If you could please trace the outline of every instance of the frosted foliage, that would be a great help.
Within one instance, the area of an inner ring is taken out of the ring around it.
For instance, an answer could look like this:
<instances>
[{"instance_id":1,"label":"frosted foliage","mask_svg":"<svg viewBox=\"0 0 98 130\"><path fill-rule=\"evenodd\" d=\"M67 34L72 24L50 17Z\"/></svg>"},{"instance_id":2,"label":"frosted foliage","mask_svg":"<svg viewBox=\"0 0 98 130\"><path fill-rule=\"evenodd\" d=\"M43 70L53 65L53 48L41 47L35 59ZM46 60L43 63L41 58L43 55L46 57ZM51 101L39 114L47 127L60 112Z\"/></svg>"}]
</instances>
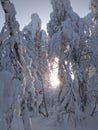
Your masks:
<instances>
[{"instance_id":1,"label":"frosted foliage","mask_svg":"<svg viewBox=\"0 0 98 130\"><path fill-rule=\"evenodd\" d=\"M69 19L64 22L62 24L63 29L62 30L63 34L69 42L69 40L72 41L73 41L77 39L78 41L79 36L77 32L75 32L74 28L75 30L74 23L73 25ZM71 33L70 34L70 32L71 32Z\"/></svg>"},{"instance_id":2,"label":"frosted foliage","mask_svg":"<svg viewBox=\"0 0 98 130\"><path fill-rule=\"evenodd\" d=\"M47 44L48 40L46 32L43 30L42 30L40 35L41 39L40 37L42 43Z\"/></svg>"},{"instance_id":3,"label":"frosted foliage","mask_svg":"<svg viewBox=\"0 0 98 130\"><path fill-rule=\"evenodd\" d=\"M94 25L93 26L93 32L97 37L98 35L98 1L96 0L91 0L91 8L93 15L93 19L92 20Z\"/></svg>"},{"instance_id":4,"label":"frosted foliage","mask_svg":"<svg viewBox=\"0 0 98 130\"><path fill-rule=\"evenodd\" d=\"M31 39L32 40L34 41L36 38L41 28L41 21L38 15L35 13L36 14L32 14L31 18L31 22L26 26L25 26L23 30L25 35L29 36Z\"/></svg>"},{"instance_id":5,"label":"frosted foliage","mask_svg":"<svg viewBox=\"0 0 98 130\"><path fill-rule=\"evenodd\" d=\"M15 35L16 31L18 31L19 27L19 25L15 18L16 12L16 11L13 4L8 0L1 0L1 2L5 15L5 25L7 25L3 27L2 32L6 30L7 31L9 31L9 33L11 36L14 32Z\"/></svg>"},{"instance_id":6,"label":"frosted foliage","mask_svg":"<svg viewBox=\"0 0 98 130\"><path fill-rule=\"evenodd\" d=\"M96 0L91 0L91 5L90 5L92 10L95 15L98 15L98 1Z\"/></svg>"},{"instance_id":7,"label":"frosted foliage","mask_svg":"<svg viewBox=\"0 0 98 130\"><path fill-rule=\"evenodd\" d=\"M6 14L6 19L8 23L8 19L7 15L9 15L12 20L14 20L16 13L14 6L9 0L1 0L2 4L4 4L4 10Z\"/></svg>"},{"instance_id":8,"label":"frosted foliage","mask_svg":"<svg viewBox=\"0 0 98 130\"><path fill-rule=\"evenodd\" d=\"M53 9L57 14L57 16L60 16L61 14L62 13L70 9L71 9L70 2L69 0L60 0L62 1L56 0L51 0L51 1L53 8ZM56 12L56 11L57 11L58 12Z\"/></svg>"},{"instance_id":9,"label":"frosted foliage","mask_svg":"<svg viewBox=\"0 0 98 130\"><path fill-rule=\"evenodd\" d=\"M93 29L93 25L92 21L93 13L89 13L88 15L83 18L84 22L85 22L88 34L89 35L91 36Z\"/></svg>"},{"instance_id":10,"label":"frosted foliage","mask_svg":"<svg viewBox=\"0 0 98 130\"><path fill-rule=\"evenodd\" d=\"M60 0L62 1L56 0L52 0L51 2L53 7L53 11L50 16L51 18L50 22L49 22L47 27L49 35L51 36L52 34L58 31L59 27L63 21L64 21L69 18L71 21L75 22L78 18L76 14L74 13L73 12L71 7L70 2L69 0Z\"/></svg>"}]
</instances>

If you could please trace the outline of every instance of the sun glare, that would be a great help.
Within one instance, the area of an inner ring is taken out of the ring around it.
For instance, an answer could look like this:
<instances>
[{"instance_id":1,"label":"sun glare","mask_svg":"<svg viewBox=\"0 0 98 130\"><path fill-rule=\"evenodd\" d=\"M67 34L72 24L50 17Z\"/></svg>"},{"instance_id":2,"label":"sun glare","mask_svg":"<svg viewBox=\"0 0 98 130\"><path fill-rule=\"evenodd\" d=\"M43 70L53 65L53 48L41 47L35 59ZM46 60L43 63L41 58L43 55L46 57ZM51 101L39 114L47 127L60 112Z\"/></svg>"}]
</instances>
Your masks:
<instances>
[{"instance_id":1,"label":"sun glare","mask_svg":"<svg viewBox=\"0 0 98 130\"><path fill-rule=\"evenodd\" d=\"M56 88L60 83L58 76L58 71L57 70L53 70L51 73L50 77L51 85L54 87L52 88Z\"/></svg>"},{"instance_id":2,"label":"sun glare","mask_svg":"<svg viewBox=\"0 0 98 130\"><path fill-rule=\"evenodd\" d=\"M58 65L59 59L56 57L54 60L53 65L52 63L52 68L50 74L50 83L51 81L52 88L56 88L60 85L60 81L58 75Z\"/></svg>"}]
</instances>

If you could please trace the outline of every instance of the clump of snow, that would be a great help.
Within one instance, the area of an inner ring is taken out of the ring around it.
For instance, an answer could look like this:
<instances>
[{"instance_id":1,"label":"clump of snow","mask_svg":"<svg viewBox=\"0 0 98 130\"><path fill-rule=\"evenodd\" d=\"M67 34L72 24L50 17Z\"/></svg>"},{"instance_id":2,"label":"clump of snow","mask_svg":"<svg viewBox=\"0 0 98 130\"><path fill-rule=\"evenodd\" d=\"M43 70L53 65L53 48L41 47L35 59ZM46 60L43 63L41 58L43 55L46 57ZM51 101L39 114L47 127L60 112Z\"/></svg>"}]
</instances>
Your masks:
<instances>
[{"instance_id":1,"label":"clump of snow","mask_svg":"<svg viewBox=\"0 0 98 130\"><path fill-rule=\"evenodd\" d=\"M36 38L41 28L41 21L38 15L39 14L33 13L35 14L32 14L31 18L31 22L26 26L25 26L23 30L25 35L29 36L31 39L32 40L34 41Z\"/></svg>"}]
</instances>

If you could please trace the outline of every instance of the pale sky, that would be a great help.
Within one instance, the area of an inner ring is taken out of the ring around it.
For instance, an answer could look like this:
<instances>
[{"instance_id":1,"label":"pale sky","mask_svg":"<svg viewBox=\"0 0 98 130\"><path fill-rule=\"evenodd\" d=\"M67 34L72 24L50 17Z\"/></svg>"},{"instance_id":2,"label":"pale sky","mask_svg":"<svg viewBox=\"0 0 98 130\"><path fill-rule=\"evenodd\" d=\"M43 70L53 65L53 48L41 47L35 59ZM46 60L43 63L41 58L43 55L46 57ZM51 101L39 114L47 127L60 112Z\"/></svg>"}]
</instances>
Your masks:
<instances>
[{"instance_id":1,"label":"pale sky","mask_svg":"<svg viewBox=\"0 0 98 130\"><path fill-rule=\"evenodd\" d=\"M50 2L52 0L10 0L13 2L16 9L17 14L16 17L20 25L20 27L21 29L30 22L30 20L31 14L37 12L42 21L42 28L45 29L46 29L46 25L48 22L50 18L50 13L52 12L52 8ZM72 4L73 9L76 13L82 17L88 14L88 12L90 12L89 8L89 4L90 0L70 0L71 2L71 6ZM4 14L2 10L1 5L0 6L0 31L2 27L4 22Z\"/></svg>"}]
</instances>

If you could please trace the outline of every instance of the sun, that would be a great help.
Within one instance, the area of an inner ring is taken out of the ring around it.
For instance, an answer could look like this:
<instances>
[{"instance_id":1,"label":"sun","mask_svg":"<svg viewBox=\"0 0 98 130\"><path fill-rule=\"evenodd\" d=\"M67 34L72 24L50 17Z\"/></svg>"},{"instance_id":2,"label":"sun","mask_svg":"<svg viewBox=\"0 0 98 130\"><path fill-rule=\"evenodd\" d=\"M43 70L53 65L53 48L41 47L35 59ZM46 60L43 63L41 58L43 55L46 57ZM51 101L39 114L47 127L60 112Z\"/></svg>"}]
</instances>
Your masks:
<instances>
[{"instance_id":1,"label":"sun","mask_svg":"<svg viewBox=\"0 0 98 130\"><path fill-rule=\"evenodd\" d=\"M52 62L52 68L50 72L50 80L52 88L57 88L60 84L60 82L58 74L59 73L58 66L59 59L56 57L54 60L53 64Z\"/></svg>"},{"instance_id":2,"label":"sun","mask_svg":"<svg viewBox=\"0 0 98 130\"><path fill-rule=\"evenodd\" d=\"M58 71L57 70L53 70L50 75L50 78L51 84L53 88L57 88L58 85L59 87L60 82L58 76Z\"/></svg>"}]
</instances>

